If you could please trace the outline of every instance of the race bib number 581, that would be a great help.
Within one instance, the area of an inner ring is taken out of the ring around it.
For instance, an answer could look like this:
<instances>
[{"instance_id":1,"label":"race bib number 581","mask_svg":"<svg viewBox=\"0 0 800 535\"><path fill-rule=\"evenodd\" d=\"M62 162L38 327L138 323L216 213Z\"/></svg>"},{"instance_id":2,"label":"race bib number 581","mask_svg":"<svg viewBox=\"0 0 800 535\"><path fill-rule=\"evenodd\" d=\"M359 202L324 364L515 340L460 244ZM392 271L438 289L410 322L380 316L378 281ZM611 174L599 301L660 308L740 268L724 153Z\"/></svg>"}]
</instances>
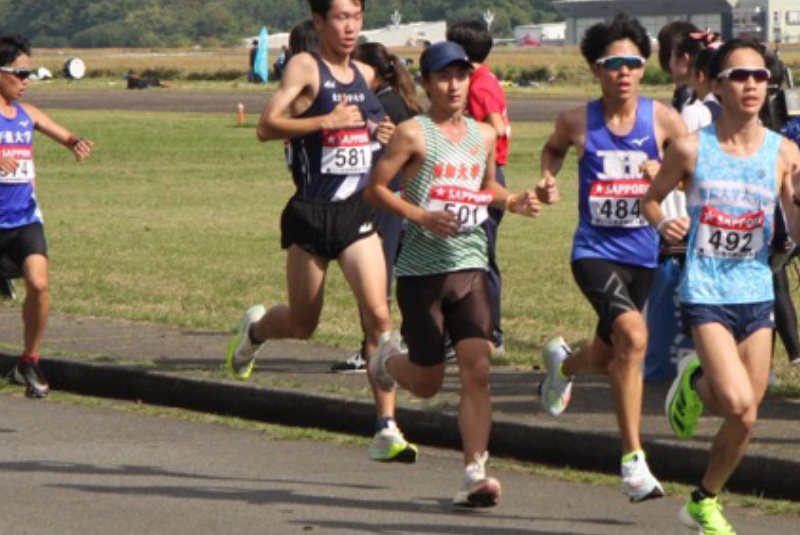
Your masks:
<instances>
[{"instance_id":1,"label":"race bib number 581","mask_svg":"<svg viewBox=\"0 0 800 535\"><path fill-rule=\"evenodd\" d=\"M641 200L649 187L649 180L597 180L591 187L589 197L589 205L591 216L591 223L596 226L609 227L643 227L649 225L641 213Z\"/></svg>"},{"instance_id":2,"label":"race bib number 581","mask_svg":"<svg viewBox=\"0 0 800 535\"><path fill-rule=\"evenodd\" d=\"M764 245L764 223L765 219L763 211L749 213L739 216L732 216L718 209L706 206L702 211L696 238L694 250L698 255L739 260L752 259Z\"/></svg>"},{"instance_id":3,"label":"race bib number 581","mask_svg":"<svg viewBox=\"0 0 800 535\"><path fill-rule=\"evenodd\" d=\"M371 142L368 130L363 129L355 130L333 131L323 131L323 141L321 165L322 174L343 175L361 175L369 172L372 164L372 151Z\"/></svg>"}]
</instances>

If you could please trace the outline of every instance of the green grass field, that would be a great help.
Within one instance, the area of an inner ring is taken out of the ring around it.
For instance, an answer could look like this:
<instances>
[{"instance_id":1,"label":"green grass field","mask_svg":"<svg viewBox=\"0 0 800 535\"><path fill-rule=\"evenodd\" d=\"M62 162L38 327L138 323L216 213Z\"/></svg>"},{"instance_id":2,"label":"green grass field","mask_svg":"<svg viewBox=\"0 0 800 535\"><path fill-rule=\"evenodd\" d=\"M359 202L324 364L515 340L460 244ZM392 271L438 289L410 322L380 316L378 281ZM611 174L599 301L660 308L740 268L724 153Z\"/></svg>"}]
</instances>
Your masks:
<instances>
[{"instance_id":1,"label":"green grass field","mask_svg":"<svg viewBox=\"0 0 800 535\"><path fill-rule=\"evenodd\" d=\"M279 246L279 216L294 188L287 173L281 143L259 144L252 124L238 128L230 115L54 111L51 116L97 144L93 158L77 165L68 152L40 135L36 142L39 197L44 212L51 257L51 291L54 309L64 312L150 321L215 330L233 330L245 308L256 302L271 304L285 300L285 255ZM570 242L577 220L577 186L575 157L570 155L561 174L562 203L545 208L541 217L534 220L508 214L501 227L498 254L504 281L503 319L510 361L519 364L537 364L540 345L557 333L574 343L593 335L595 315L573 282L569 267ZM316 338L325 342L355 347L360 338L356 306L337 267L333 265L327 282L326 305ZM531 186L538 176L539 154L551 124L514 123L511 153L506 174L512 191ZM779 356L781 378L785 380L788 395L799 395L800 374L783 366L784 356Z\"/></svg>"}]
</instances>

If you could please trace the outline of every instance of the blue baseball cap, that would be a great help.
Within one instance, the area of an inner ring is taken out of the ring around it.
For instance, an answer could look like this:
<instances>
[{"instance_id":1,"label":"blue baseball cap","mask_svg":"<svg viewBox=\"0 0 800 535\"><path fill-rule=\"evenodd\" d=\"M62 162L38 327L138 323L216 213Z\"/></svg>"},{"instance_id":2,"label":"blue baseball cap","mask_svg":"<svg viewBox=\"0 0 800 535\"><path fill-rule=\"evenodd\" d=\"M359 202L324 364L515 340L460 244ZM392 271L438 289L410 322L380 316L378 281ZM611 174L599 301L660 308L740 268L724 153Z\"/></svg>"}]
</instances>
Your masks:
<instances>
[{"instance_id":1,"label":"blue baseball cap","mask_svg":"<svg viewBox=\"0 0 800 535\"><path fill-rule=\"evenodd\" d=\"M440 71L449 65L455 63L459 63L470 69L472 68L472 64L462 46L452 41L441 41L433 44L425 50L421 58L420 69L423 74Z\"/></svg>"}]
</instances>

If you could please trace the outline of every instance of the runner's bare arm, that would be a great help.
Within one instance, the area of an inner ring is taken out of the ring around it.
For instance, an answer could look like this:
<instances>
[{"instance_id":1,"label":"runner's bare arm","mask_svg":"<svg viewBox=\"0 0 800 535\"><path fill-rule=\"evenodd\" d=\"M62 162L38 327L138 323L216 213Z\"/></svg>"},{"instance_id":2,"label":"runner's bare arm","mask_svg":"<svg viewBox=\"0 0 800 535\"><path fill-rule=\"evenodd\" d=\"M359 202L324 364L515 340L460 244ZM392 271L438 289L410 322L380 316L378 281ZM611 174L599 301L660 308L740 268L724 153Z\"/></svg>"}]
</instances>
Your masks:
<instances>
[{"instance_id":1,"label":"runner's bare arm","mask_svg":"<svg viewBox=\"0 0 800 535\"><path fill-rule=\"evenodd\" d=\"M34 106L29 104L23 104L22 106L34 122L37 130L64 146L73 153L77 161L81 161L87 158L91 154L94 143L79 136L71 132Z\"/></svg>"},{"instance_id":2,"label":"runner's bare arm","mask_svg":"<svg viewBox=\"0 0 800 535\"><path fill-rule=\"evenodd\" d=\"M427 211L395 195L388 187L391 180L416 158L423 159L425 154L424 135L418 121L407 121L398 126L383 155L374 168L370 180L365 189L364 196L366 200L378 208L395 214L416 223L440 236L447 237L458 231L458 221L453 213L445 211Z\"/></svg>"},{"instance_id":3,"label":"runner's bare arm","mask_svg":"<svg viewBox=\"0 0 800 535\"><path fill-rule=\"evenodd\" d=\"M551 204L560 201L560 195L555 178L562 166L569 148L575 144L576 135L586 120L580 117L585 114L585 106L560 113L554 125L554 131L542 149L540 166L541 172L541 179L536 186L537 197L546 204Z\"/></svg>"},{"instance_id":4,"label":"runner's bare arm","mask_svg":"<svg viewBox=\"0 0 800 535\"><path fill-rule=\"evenodd\" d=\"M698 137L696 133L676 139L669 147L664 157L663 163L643 199L642 206L643 213L650 224L670 243L677 243L681 241L688 231L690 226L690 218L666 218L661 208L661 201L680 184L689 180L693 172L697 155Z\"/></svg>"},{"instance_id":5,"label":"runner's bare arm","mask_svg":"<svg viewBox=\"0 0 800 535\"><path fill-rule=\"evenodd\" d=\"M257 136L260 141L267 141L275 139L290 139L310 134L325 129L346 128L352 126L359 126L363 124L363 118L357 106L347 104L343 101L328 115L301 119L288 115L292 105L309 88L319 89L313 87L318 73L316 62L310 54L302 53L292 58L284 71L279 89L272 97L262 113L257 130Z\"/></svg>"},{"instance_id":6,"label":"runner's bare arm","mask_svg":"<svg viewBox=\"0 0 800 535\"><path fill-rule=\"evenodd\" d=\"M656 134L658 138L658 144L661 157L665 156L666 148L678 138L685 136L689 133L685 123L681 116L673 109L655 100L654 104L656 123Z\"/></svg>"},{"instance_id":7,"label":"runner's bare arm","mask_svg":"<svg viewBox=\"0 0 800 535\"><path fill-rule=\"evenodd\" d=\"M780 179L779 188L781 201L790 235L796 243L800 243L800 199L797 198L800 191L800 148L793 142L787 139L782 139L779 154Z\"/></svg>"},{"instance_id":8,"label":"runner's bare arm","mask_svg":"<svg viewBox=\"0 0 800 535\"><path fill-rule=\"evenodd\" d=\"M503 117L500 113L489 113L487 117L485 122L491 126L495 131L498 138L504 138L508 137L509 129Z\"/></svg>"}]
</instances>

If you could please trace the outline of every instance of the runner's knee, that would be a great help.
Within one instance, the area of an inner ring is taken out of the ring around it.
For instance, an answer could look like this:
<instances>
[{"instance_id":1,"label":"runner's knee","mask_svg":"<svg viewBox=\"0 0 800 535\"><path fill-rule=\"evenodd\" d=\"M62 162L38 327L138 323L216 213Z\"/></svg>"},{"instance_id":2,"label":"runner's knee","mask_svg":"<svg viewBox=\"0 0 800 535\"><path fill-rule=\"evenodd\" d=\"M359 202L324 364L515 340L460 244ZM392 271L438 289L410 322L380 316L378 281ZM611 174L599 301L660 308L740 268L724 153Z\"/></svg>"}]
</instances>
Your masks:
<instances>
[{"instance_id":1,"label":"runner's knee","mask_svg":"<svg viewBox=\"0 0 800 535\"><path fill-rule=\"evenodd\" d=\"M615 346L620 349L625 358L643 360L647 345L648 336L643 324L616 329L612 335Z\"/></svg>"}]
</instances>

